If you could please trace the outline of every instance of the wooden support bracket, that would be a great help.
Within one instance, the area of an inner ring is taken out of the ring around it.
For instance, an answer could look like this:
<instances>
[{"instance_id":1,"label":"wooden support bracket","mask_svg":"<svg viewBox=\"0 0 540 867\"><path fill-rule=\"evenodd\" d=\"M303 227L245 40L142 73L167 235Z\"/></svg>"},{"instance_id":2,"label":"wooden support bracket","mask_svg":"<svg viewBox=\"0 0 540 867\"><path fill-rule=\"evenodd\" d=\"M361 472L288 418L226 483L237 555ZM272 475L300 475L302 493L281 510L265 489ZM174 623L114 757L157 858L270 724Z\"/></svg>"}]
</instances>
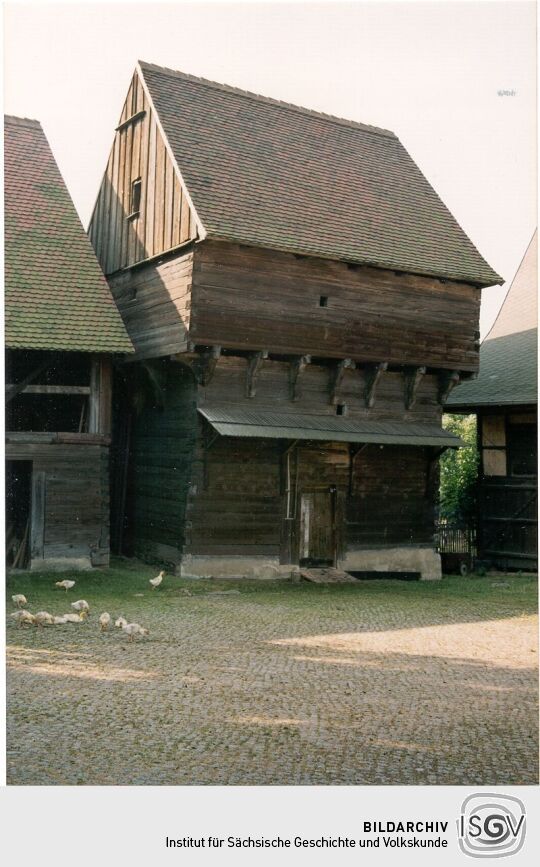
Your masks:
<instances>
[{"instance_id":1,"label":"wooden support bracket","mask_svg":"<svg viewBox=\"0 0 540 867\"><path fill-rule=\"evenodd\" d=\"M28 385L32 382L51 365L52 361L51 360L47 360L32 370L21 382L7 385L6 388L5 398L7 403L11 400L18 394L24 391Z\"/></svg>"},{"instance_id":2,"label":"wooden support bracket","mask_svg":"<svg viewBox=\"0 0 540 867\"><path fill-rule=\"evenodd\" d=\"M307 365L311 363L311 355L303 355L290 361L289 376L290 398L291 401L295 401L299 399L301 395L298 383L299 376L303 373Z\"/></svg>"},{"instance_id":3,"label":"wooden support bracket","mask_svg":"<svg viewBox=\"0 0 540 867\"><path fill-rule=\"evenodd\" d=\"M365 371L365 403L366 407L370 408L374 406L377 386L382 374L387 371L388 366L388 362L380 362L380 363L368 365Z\"/></svg>"},{"instance_id":4,"label":"wooden support bracket","mask_svg":"<svg viewBox=\"0 0 540 867\"><path fill-rule=\"evenodd\" d=\"M460 382L460 372L455 370L453 371L444 371L439 374L439 378L438 401L440 405L444 405L453 388Z\"/></svg>"},{"instance_id":5,"label":"wooden support bracket","mask_svg":"<svg viewBox=\"0 0 540 867\"><path fill-rule=\"evenodd\" d=\"M338 362L331 370L330 385L330 403L334 405L338 402L338 393L346 370L349 369L354 370L356 367L356 363L349 357Z\"/></svg>"},{"instance_id":6,"label":"wooden support bracket","mask_svg":"<svg viewBox=\"0 0 540 867\"><path fill-rule=\"evenodd\" d=\"M426 366L422 366L420 367L414 367L406 368L405 373L405 405L407 410L411 410L414 405L418 389L421 381L426 372Z\"/></svg>"},{"instance_id":7,"label":"wooden support bracket","mask_svg":"<svg viewBox=\"0 0 540 867\"><path fill-rule=\"evenodd\" d=\"M256 382L259 372L264 360L268 358L268 350L263 350L249 354L246 376L246 397L253 398L256 393Z\"/></svg>"}]
</instances>

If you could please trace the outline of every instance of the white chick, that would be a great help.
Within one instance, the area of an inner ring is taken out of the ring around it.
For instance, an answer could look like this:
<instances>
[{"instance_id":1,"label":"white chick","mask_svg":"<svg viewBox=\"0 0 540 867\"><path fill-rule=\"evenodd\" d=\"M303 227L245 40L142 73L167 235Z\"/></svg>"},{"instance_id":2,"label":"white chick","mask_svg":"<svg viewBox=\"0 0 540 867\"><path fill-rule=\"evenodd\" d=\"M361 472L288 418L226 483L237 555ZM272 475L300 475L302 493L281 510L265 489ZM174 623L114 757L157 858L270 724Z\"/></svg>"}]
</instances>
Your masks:
<instances>
[{"instance_id":1,"label":"white chick","mask_svg":"<svg viewBox=\"0 0 540 867\"><path fill-rule=\"evenodd\" d=\"M65 589L66 592L74 586L76 582L73 580L66 580L68 579L56 582L55 581L55 586L59 588Z\"/></svg>"},{"instance_id":2,"label":"white chick","mask_svg":"<svg viewBox=\"0 0 540 867\"><path fill-rule=\"evenodd\" d=\"M101 631L104 631L108 629L111 623L111 615L107 612L105 612L100 615L99 620Z\"/></svg>"},{"instance_id":3,"label":"white chick","mask_svg":"<svg viewBox=\"0 0 540 867\"><path fill-rule=\"evenodd\" d=\"M63 615L64 619L64 622L69 623L79 623L84 622L87 616L87 612L83 610L78 613L70 613Z\"/></svg>"},{"instance_id":4,"label":"white chick","mask_svg":"<svg viewBox=\"0 0 540 867\"><path fill-rule=\"evenodd\" d=\"M80 612L85 611L88 615L90 611L89 604L84 600L79 600L71 604L71 606L75 611Z\"/></svg>"},{"instance_id":5,"label":"white chick","mask_svg":"<svg viewBox=\"0 0 540 867\"><path fill-rule=\"evenodd\" d=\"M14 604L15 604L20 608L27 604L27 598L22 594L16 594L12 596L12 600Z\"/></svg>"},{"instance_id":6,"label":"white chick","mask_svg":"<svg viewBox=\"0 0 540 867\"><path fill-rule=\"evenodd\" d=\"M162 582L165 573L163 569L155 578L148 580L154 590L158 588Z\"/></svg>"},{"instance_id":7,"label":"white chick","mask_svg":"<svg viewBox=\"0 0 540 867\"><path fill-rule=\"evenodd\" d=\"M67 623L66 619L65 619L67 615L63 615L61 616L53 616L53 621L54 625L61 625Z\"/></svg>"},{"instance_id":8,"label":"white chick","mask_svg":"<svg viewBox=\"0 0 540 867\"><path fill-rule=\"evenodd\" d=\"M50 625L54 625L54 620L53 616L49 613L45 611L38 611L34 616L34 624L38 626Z\"/></svg>"},{"instance_id":9,"label":"white chick","mask_svg":"<svg viewBox=\"0 0 540 867\"><path fill-rule=\"evenodd\" d=\"M122 627L123 631L128 635L128 640L132 642L135 636L135 635L146 636L149 634L149 630L143 627L136 623L132 623L126 625Z\"/></svg>"},{"instance_id":10,"label":"white chick","mask_svg":"<svg viewBox=\"0 0 540 867\"><path fill-rule=\"evenodd\" d=\"M118 628L123 628L123 627L128 625L127 621L124 617L120 616L116 619L114 626Z\"/></svg>"},{"instance_id":11,"label":"white chick","mask_svg":"<svg viewBox=\"0 0 540 867\"><path fill-rule=\"evenodd\" d=\"M12 613L10 616L15 619L18 624L19 628L26 624L34 624L34 617L28 610L23 609Z\"/></svg>"}]
</instances>

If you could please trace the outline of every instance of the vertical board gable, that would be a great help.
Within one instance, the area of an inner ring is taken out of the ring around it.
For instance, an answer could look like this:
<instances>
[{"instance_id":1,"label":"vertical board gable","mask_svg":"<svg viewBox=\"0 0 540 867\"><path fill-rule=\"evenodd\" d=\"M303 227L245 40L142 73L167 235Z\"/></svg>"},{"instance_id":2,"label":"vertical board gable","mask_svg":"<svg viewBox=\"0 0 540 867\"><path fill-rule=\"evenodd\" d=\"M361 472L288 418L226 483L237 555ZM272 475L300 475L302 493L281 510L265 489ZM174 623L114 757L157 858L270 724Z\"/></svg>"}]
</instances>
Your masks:
<instances>
[{"instance_id":1,"label":"vertical board gable","mask_svg":"<svg viewBox=\"0 0 540 867\"><path fill-rule=\"evenodd\" d=\"M108 162L88 230L90 238L103 271L108 275L175 248L189 240L197 238L197 225L177 172L165 144L160 128L137 71L133 76L116 131ZM133 183L140 179L140 204L138 212L132 213L132 197Z\"/></svg>"}]
</instances>

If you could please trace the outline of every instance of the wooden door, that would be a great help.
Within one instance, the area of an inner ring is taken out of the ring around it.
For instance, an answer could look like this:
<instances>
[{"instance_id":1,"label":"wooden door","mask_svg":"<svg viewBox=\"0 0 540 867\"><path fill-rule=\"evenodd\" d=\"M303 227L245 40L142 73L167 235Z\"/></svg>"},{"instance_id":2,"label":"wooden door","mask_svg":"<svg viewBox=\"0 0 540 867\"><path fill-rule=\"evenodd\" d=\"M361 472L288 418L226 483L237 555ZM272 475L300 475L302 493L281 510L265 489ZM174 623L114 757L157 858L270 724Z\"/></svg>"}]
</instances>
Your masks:
<instances>
[{"instance_id":1,"label":"wooden door","mask_svg":"<svg viewBox=\"0 0 540 867\"><path fill-rule=\"evenodd\" d=\"M301 496L299 554L300 563L307 565L334 565L335 561L335 492L330 490L319 492L303 492Z\"/></svg>"}]
</instances>

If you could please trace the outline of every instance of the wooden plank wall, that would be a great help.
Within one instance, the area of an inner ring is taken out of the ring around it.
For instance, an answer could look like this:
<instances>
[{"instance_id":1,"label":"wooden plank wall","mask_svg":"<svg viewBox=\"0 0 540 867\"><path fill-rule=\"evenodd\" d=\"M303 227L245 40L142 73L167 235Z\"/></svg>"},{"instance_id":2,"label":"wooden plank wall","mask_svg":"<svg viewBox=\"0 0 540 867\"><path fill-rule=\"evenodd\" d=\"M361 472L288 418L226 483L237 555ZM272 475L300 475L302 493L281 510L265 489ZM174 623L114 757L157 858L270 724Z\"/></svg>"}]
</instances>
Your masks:
<instances>
[{"instance_id":1,"label":"wooden plank wall","mask_svg":"<svg viewBox=\"0 0 540 867\"><path fill-rule=\"evenodd\" d=\"M221 356L209 385L199 387L199 405L203 408L206 403L227 408L238 406L245 410L265 409L280 413L284 412L336 416L336 407L330 403L330 388L331 368L313 364L308 365L298 379L299 398L293 402L290 396L288 363L269 359L264 361L257 378L255 396L248 400L245 395L247 359L235 356ZM397 372L386 372L380 378L373 407L368 409L365 405L365 372L361 369L346 369L337 397L347 405L349 418L441 424L442 409L437 401L438 386L436 376L427 374L422 378L414 405L409 411L405 406L405 385L403 373Z\"/></svg>"},{"instance_id":2,"label":"wooden plank wall","mask_svg":"<svg viewBox=\"0 0 540 867\"><path fill-rule=\"evenodd\" d=\"M352 495L347 498L346 515L346 538L348 547L355 549L397 544L428 544L432 542L434 531L436 492L429 483L428 470L432 452L429 448L413 447L368 445L354 457L354 471L352 475Z\"/></svg>"},{"instance_id":3,"label":"wooden plank wall","mask_svg":"<svg viewBox=\"0 0 540 867\"><path fill-rule=\"evenodd\" d=\"M133 441L132 467L129 496L133 500L135 553L145 559L177 562L180 558L184 539L186 499L192 480L191 468L196 434L195 385L192 373L181 365L170 362L163 365L165 405L148 405L135 420Z\"/></svg>"},{"instance_id":4,"label":"wooden plank wall","mask_svg":"<svg viewBox=\"0 0 540 867\"><path fill-rule=\"evenodd\" d=\"M278 441L219 438L205 449L206 436L200 423L197 455L193 470L194 488L190 494L188 512L188 528L186 532L185 552L191 554L245 556L262 555L279 556L281 528L280 452L282 448Z\"/></svg>"},{"instance_id":5,"label":"wooden plank wall","mask_svg":"<svg viewBox=\"0 0 540 867\"><path fill-rule=\"evenodd\" d=\"M289 353L417 365L472 371L478 370L478 341L480 290L471 285L372 268L223 243L205 241L197 246L194 262L191 328L190 337L194 342ZM319 306L321 297L327 298L325 307Z\"/></svg>"},{"instance_id":6,"label":"wooden plank wall","mask_svg":"<svg viewBox=\"0 0 540 867\"><path fill-rule=\"evenodd\" d=\"M196 224L169 155L138 75L135 72L126 98L103 179L88 230L90 238L104 273L108 275L176 247L197 236ZM139 177L142 183L139 215L130 216L131 183ZM126 123L131 117L139 119Z\"/></svg>"},{"instance_id":7,"label":"wooden plank wall","mask_svg":"<svg viewBox=\"0 0 540 867\"><path fill-rule=\"evenodd\" d=\"M42 480L43 492L43 516L40 529L40 548L44 559L65 557L74 558L90 556L94 565L109 565L109 500L108 447L96 445L7 442L6 447L6 459L32 461L34 477Z\"/></svg>"},{"instance_id":8,"label":"wooden plank wall","mask_svg":"<svg viewBox=\"0 0 540 867\"><path fill-rule=\"evenodd\" d=\"M165 260L146 263L133 270L118 273L109 278L109 285L135 349L134 359L174 354L186 349L190 317L191 287L193 252L188 252Z\"/></svg>"}]
</instances>

